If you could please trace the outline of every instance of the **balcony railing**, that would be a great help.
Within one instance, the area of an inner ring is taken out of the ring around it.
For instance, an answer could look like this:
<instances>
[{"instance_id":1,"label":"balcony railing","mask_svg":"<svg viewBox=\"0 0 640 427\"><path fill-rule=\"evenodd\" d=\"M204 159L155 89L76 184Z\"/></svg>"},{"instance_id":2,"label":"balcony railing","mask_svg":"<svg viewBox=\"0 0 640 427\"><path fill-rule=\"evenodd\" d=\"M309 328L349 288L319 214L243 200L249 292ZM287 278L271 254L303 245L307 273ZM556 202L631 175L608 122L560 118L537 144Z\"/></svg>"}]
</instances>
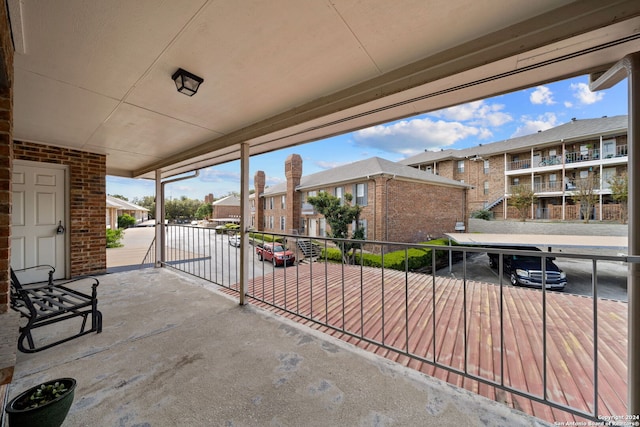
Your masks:
<instances>
[{"instance_id":1,"label":"balcony railing","mask_svg":"<svg viewBox=\"0 0 640 427\"><path fill-rule=\"evenodd\" d=\"M367 241L361 241L347 263L336 247L350 241L313 238L312 243L321 251L310 259L305 257L297 244L301 236L280 234L253 235L249 235L249 282L245 294L258 304L317 325L345 339L380 351L395 360L405 360L406 364L431 375L443 372L442 377L492 398L516 401L521 410L543 418L556 418L558 410L579 420L626 413L626 390L616 389L616 381L626 384L626 361L602 372L599 367L611 360L622 360L626 354L626 304L607 306L618 302L599 299L599 267L609 262L619 265L631 261L629 257L521 251L492 248L491 252L498 254L498 272L503 271L504 257L515 253L540 257L542 289L524 289L508 285L509 277L500 272L498 284L479 283L467 274L467 256L486 252L487 248ZM240 247L235 246L233 235L218 233L214 230L187 226L169 226L166 231L164 265L218 284L231 292L238 292ZM549 291L545 287L547 261L552 257L584 261L590 297L568 301L568 294ZM281 266L259 260L255 245L261 241L285 241L296 260L294 264ZM439 270L453 259L461 260L463 273L457 280ZM565 308L574 303L582 304L579 315L566 317ZM615 326L606 323L602 334L597 323L619 319ZM380 267L373 267L372 254L380 254ZM618 314L606 318L609 309ZM580 374L570 370L579 364ZM570 397L579 390L580 397Z\"/></svg>"},{"instance_id":2,"label":"balcony railing","mask_svg":"<svg viewBox=\"0 0 640 427\"><path fill-rule=\"evenodd\" d=\"M524 160L514 160L508 163L507 170L511 170L528 169L532 167L540 167L562 165L563 163L563 157L556 155L554 156L549 156L541 157L539 162L537 160L532 164L532 160L528 158ZM567 152L564 157L565 164L569 164L597 160L601 160L601 154L599 149L589 149L573 152ZM627 150L627 144L623 145L619 145L615 147L615 153L602 153L602 159L608 159L621 157L625 157L628 155Z\"/></svg>"}]
</instances>

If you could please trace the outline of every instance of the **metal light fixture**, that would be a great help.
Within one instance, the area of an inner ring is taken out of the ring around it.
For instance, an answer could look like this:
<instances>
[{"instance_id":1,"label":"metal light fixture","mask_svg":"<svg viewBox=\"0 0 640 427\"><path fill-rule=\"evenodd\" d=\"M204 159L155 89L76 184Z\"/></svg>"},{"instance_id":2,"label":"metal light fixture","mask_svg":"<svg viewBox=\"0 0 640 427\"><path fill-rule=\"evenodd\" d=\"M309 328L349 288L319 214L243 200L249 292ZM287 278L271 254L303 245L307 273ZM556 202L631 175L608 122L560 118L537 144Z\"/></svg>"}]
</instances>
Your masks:
<instances>
[{"instance_id":1,"label":"metal light fixture","mask_svg":"<svg viewBox=\"0 0 640 427\"><path fill-rule=\"evenodd\" d=\"M181 68L180 68L173 74L172 78L176 85L178 92L182 93L188 96L193 96L197 91L200 85L204 80L201 78L193 74L188 72Z\"/></svg>"}]
</instances>

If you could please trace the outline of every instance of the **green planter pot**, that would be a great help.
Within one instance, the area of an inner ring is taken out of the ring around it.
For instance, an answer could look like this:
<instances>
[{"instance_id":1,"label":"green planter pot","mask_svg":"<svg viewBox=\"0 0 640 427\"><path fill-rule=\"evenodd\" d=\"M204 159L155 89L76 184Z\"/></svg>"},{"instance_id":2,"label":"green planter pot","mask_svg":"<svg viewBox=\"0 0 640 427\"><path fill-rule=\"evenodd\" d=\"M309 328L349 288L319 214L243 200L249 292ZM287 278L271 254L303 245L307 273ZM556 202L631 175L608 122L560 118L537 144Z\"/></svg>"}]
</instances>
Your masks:
<instances>
[{"instance_id":1,"label":"green planter pot","mask_svg":"<svg viewBox=\"0 0 640 427\"><path fill-rule=\"evenodd\" d=\"M67 391L56 399L35 408L29 408L27 402L32 393L40 387L40 384L27 390L14 398L10 401L5 409L8 415L10 427L31 427L35 426L44 427L57 427L61 426L72 404L74 397L74 392L76 385L76 380L72 378L60 378L42 383L45 385L53 384L57 382L63 383L66 387Z\"/></svg>"}]
</instances>

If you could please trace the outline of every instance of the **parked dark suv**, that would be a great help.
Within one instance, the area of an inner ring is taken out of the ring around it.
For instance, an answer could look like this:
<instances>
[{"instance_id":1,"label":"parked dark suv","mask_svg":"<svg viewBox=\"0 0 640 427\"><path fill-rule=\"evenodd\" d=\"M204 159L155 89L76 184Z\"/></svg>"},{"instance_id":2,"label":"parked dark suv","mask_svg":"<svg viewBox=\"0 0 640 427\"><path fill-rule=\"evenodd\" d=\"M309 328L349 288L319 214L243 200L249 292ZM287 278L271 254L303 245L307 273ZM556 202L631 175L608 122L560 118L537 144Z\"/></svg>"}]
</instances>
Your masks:
<instances>
[{"instance_id":1,"label":"parked dark suv","mask_svg":"<svg viewBox=\"0 0 640 427\"><path fill-rule=\"evenodd\" d=\"M536 256L512 254L503 254L503 261L504 272L508 274L511 285L518 286L542 287L542 270L541 257ZM546 257L546 289L561 290L567 285L566 275L553 261L554 257ZM499 262L499 254L487 252L489 259L489 264L491 268L497 269ZM523 250L532 251L540 251L540 249L533 247L495 247L498 249Z\"/></svg>"}]
</instances>

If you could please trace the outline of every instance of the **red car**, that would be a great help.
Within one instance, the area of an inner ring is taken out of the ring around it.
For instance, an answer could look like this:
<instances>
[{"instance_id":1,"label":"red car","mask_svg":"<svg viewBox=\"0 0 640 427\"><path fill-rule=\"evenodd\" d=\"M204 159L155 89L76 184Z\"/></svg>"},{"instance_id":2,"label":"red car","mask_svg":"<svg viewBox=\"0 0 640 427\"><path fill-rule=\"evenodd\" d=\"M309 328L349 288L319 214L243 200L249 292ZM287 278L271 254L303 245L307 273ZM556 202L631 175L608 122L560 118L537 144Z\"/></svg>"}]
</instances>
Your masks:
<instances>
[{"instance_id":1,"label":"red car","mask_svg":"<svg viewBox=\"0 0 640 427\"><path fill-rule=\"evenodd\" d=\"M288 265L293 265L295 262L295 256L293 252L287 249L281 243L265 243L256 247L256 253L260 260L272 261L275 266Z\"/></svg>"}]
</instances>

